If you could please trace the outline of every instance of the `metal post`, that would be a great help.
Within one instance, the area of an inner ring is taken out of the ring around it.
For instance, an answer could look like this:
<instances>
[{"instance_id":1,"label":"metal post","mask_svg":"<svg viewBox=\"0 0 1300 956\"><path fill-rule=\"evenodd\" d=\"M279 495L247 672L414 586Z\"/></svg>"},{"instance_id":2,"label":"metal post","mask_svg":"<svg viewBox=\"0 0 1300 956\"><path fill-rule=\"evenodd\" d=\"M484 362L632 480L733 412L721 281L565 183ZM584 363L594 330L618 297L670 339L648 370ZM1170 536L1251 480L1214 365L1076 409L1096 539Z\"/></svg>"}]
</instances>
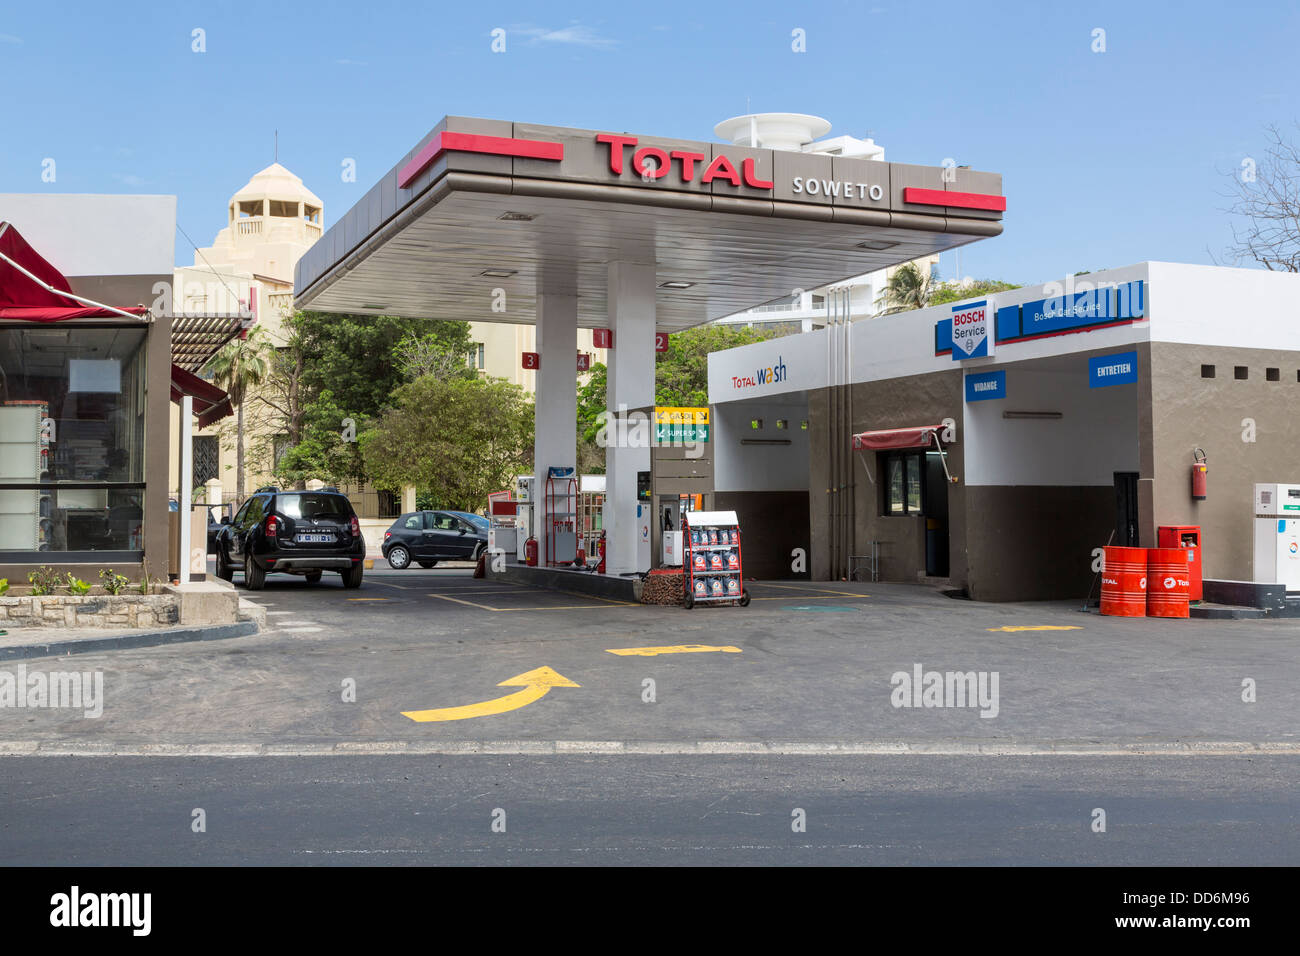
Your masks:
<instances>
[{"instance_id":1,"label":"metal post","mask_svg":"<svg viewBox=\"0 0 1300 956\"><path fill-rule=\"evenodd\" d=\"M184 394L181 401L180 418L180 484L178 506L179 538L178 571L178 581L181 586L190 582L191 509L193 467L192 462L192 435L193 397Z\"/></svg>"}]
</instances>

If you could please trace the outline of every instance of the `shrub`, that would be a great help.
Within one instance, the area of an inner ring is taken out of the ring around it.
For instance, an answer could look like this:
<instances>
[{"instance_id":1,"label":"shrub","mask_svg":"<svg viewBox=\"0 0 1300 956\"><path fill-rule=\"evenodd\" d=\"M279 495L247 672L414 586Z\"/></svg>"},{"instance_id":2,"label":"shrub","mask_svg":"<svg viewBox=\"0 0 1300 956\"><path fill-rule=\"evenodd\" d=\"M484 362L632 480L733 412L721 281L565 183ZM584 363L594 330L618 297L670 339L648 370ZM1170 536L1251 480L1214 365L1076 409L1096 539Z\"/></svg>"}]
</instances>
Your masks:
<instances>
[{"instance_id":1,"label":"shrub","mask_svg":"<svg viewBox=\"0 0 1300 956\"><path fill-rule=\"evenodd\" d=\"M129 579L124 575L119 574L110 568L100 570L99 577L106 592L112 595L118 595L130 584Z\"/></svg>"},{"instance_id":2,"label":"shrub","mask_svg":"<svg viewBox=\"0 0 1300 956\"><path fill-rule=\"evenodd\" d=\"M91 590L92 585L75 577L71 572L66 573L65 585L71 595L83 596Z\"/></svg>"},{"instance_id":3,"label":"shrub","mask_svg":"<svg viewBox=\"0 0 1300 956\"><path fill-rule=\"evenodd\" d=\"M61 581L57 572L47 566L42 566L29 573L28 579L32 589L32 596L43 596L53 594L56 588L60 586Z\"/></svg>"}]
</instances>

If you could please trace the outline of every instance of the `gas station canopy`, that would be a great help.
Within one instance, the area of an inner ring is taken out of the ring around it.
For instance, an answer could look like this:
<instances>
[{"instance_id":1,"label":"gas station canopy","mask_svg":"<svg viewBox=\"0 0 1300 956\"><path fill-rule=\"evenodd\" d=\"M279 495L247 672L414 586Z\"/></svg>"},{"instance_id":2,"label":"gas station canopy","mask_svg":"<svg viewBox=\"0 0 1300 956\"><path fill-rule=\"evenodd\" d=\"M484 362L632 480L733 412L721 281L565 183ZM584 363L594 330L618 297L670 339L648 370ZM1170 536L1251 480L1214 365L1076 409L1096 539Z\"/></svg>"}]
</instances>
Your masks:
<instances>
[{"instance_id":1,"label":"gas station canopy","mask_svg":"<svg viewBox=\"0 0 1300 956\"><path fill-rule=\"evenodd\" d=\"M389 171L297 264L296 308L368 314L394 314L474 321L533 322L537 292L577 295L580 327L603 327L607 318L607 264L613 261L653 263L656 272L655 319L663 332L687 328L791 294L997 235L1004 206L1000 174L811 153L448 116Z\"/></svg>"}]
</instances>

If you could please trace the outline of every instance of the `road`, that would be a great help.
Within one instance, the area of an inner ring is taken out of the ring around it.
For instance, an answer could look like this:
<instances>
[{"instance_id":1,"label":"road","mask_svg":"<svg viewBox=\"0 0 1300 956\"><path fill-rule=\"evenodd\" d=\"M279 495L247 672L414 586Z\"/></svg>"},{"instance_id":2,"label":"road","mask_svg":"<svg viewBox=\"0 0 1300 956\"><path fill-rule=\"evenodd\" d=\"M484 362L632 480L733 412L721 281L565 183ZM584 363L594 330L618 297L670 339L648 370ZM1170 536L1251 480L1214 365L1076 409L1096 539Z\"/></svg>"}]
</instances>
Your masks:
<instances>
[{"instance_id":1,"label":"road","mask_svg":"<svg viewBox=\"0 0 1300 956\"><path fill-rule=\"evenodd\" d=\"M360 591L274 578L251 598L267 607L269 627L257 637L27 661L30 670L102 672L105 690L102 717L67 709L0 708L0 857L13 863L491 863L730 864L793 863L1294 864L1300 861L1300 701L1292 690L1300 680L1300 621L1136 621L1102 618L1067 604L991 605L953 600L920 587L880 584L755 583L750 608L659 609L474 580L465 570L369 572ZM997 676L996 695L963 702L896 694L898 677L919 671ZM195 807L207 812L207 833L189 832ZM790 829L795 807L807 811L807 831ZM1107 812L1106 833L1091 830L1096 807ZM492 833L492 812L505 811L506 833Z\"/></svg>"}]
</instances>

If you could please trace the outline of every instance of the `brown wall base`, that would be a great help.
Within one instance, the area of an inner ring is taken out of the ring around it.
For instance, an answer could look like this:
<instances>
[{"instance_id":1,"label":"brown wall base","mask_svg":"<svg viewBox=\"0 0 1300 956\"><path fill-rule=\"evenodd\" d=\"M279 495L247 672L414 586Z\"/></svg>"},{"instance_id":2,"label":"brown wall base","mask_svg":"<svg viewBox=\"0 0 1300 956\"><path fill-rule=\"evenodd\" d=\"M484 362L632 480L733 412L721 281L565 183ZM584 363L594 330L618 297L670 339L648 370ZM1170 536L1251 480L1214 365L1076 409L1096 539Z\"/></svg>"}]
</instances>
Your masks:
<instances>
[{"instance_id":1,"label":"brown wall base","mask_svg":"<svg viewBox=\"0 0 1300 956\"><path fill-rule=\"evenodd\" d=\"M736 511L742 533L743 573L745 577L765 580L808 579L807 572L799 574L792 571L792 550L802 548L807 556L811 551L809 528L809 493L802 491L778 492L714 492L715 509Z\"/></svg>"},{"instance_id":2,"label":"brown wall base","mask_svg":"<svg viewBox=\"0 0 1300 956\"><path fill-rule=\"evenodd\" d=\"M975 486L965 488L968 529L969 569L967 587L970 598L983 601L1084 599L1093 580L1092 550L1105 545L1116 523L1115 490L1108 486L1063 487L1055 486Z\"/></svg>"}]
</instances>

